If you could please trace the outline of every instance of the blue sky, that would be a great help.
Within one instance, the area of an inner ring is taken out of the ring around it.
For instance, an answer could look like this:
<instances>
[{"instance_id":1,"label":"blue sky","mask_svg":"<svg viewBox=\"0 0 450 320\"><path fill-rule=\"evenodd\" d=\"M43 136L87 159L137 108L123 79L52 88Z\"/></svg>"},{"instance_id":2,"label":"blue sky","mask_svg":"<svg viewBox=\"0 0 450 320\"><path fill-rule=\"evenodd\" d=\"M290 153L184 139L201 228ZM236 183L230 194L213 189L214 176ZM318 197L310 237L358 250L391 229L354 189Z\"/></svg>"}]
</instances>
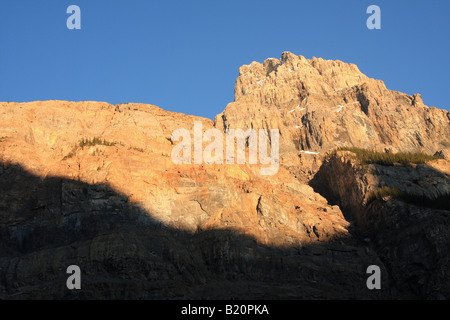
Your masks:
<instances>
[{"instance_id":1,"label":"blue sky","mask_svg":"<svg viewBox=\"0 0 450 320\"><path fill-rule=\"evenodd\" d=\"M360 70L368 76L383 80L388 88L410 94L421 93L425 104L449 110L450 1L444 0L409 1L405 0L344 0L289 1L207 0L161 1L149 0L2 0L0 7L0 101L68 100L75 101L93 100L112 103L137 102L154 104L168 110L212 118L223 110L234 97L234 86L240 66L271 57L279 58L284 50L310 58L336 59L357 64ZM73 4L81 8L81 30L70 30L66 28L67 7ZM373 3L381 8L381 30L368 30L366 9Z\"/></svg>"}]
</instances>

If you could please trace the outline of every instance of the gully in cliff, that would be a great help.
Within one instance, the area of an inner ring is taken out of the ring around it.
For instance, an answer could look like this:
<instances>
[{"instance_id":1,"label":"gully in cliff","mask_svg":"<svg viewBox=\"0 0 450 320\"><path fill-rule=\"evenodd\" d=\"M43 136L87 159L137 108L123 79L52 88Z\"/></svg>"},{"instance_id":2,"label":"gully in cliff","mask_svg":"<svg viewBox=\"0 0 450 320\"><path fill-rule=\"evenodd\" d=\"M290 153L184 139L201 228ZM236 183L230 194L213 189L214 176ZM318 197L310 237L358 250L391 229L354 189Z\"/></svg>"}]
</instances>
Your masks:
<instances>
[{"instance_id":1,"label":"gully in cliff","mask_svg":"<svg viewBox=\"0 0 450 320\"><path fill-rule=\"evenodd\" d=\"M249 164L258 164L258 158L260 164L270 166L260 168L261 175L273 175L277 173L279 168L279 129L270 129L270 137L266 129L258 129L260 130L249 129L245 131L241 129L227 129L225 134L218 129L208 129L203 133L201 121L194 121L194 138L193 145L194 155L193 164L205 164L235 164L235 146L236 144L237 164L245 164L246 156L246 146L248 146L249 160ZM172 161L176 164L192 164L192 159L191 154L192 148L191 135L188 129L176 129L172 134L171 138L172 142L179 142L173 149L171 155ZM207 145L203 151L203 142L211 142ZM224 161L224 139L226 144L225 157ZM269 155L268 140L270 141L270 157ZM178 141L182 138L181 142Z\"/></svg>"}]
</instances>

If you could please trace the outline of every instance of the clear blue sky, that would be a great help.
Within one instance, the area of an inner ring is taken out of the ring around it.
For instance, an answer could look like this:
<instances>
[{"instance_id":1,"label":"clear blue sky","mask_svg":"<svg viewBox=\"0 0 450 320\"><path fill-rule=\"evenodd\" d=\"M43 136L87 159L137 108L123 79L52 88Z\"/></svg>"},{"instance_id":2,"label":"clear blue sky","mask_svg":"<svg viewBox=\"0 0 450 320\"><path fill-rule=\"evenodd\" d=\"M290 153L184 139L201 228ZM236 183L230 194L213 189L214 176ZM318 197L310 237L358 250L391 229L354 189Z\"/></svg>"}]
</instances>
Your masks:
<instances>
[{"instance_id":1,"label":"clear blue sky","mask_svg":"<svg viewBox=\"0 0 450 320\"><path fill-rule=\"evenodd\" d=\"M234 86L239 66L271 57L279 58L283 51L289 51L307 58L318 57L355 63L368 76L383 80L388 88L410 94L421 93L426 105L449 109L450 5L449 0L344 0L311 1L186 0L178 1L158 0L1 0L0 8L0 101L67 100L75 101L92 100L112 103L135 102L154 104L168 110L213 118L234 98ZM368 30L366 8L374 3L381 8L381 30ZM67 7L74 4L81 8L81 30L67 30Z\"/></svg>"}]
</instances>

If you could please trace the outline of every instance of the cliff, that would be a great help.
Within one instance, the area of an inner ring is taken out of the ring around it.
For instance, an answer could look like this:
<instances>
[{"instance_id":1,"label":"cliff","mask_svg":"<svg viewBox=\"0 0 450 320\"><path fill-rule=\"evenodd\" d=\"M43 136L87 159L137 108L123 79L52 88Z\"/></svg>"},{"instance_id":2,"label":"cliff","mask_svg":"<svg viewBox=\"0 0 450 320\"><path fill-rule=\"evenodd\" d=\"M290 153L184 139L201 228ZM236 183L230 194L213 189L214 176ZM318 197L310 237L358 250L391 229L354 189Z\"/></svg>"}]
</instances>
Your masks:
<instances>
[{"instance_id":1,"label":"cliff","mask_svg":"<svg viewBox=\"0 0 450 320\"><path fill-rule=\"evenodd\" d=\"M405 164L396 163L392 165L364 164L357 157L355 153L344 151L329 154L311 183L318 191L345 211L347 220L354 221L364 229L380 259L385 262L397 289L404 293L409 292L412 297L419 297L423 299L445 299L450 293L450 258L450 164L444 160L435 160L420 164L409 163Z\"/></svg>"},{"instance_id":2,"label":"cliff","mask_svg":"<svg viewBox=\"0 0 450 320\"><path fill-rule=\"evenodd\" d=\"M399 92L389 90L381 80L372 79L361 73L356 65L336 60L326 60L319 58L308 59L284 51L280 60L273 58L265 60L263 63L253 62L240 68L235 88L235 101L227 105L224 111L215 117L215 125L219 128L280 128L282 156L286 165L304 167L297 175L310 174L320 166L316 153L321 154L337 146L350 146L397 152L401 151L422 152L433 154L444 149L448 153L450 146L450 112L424 105L419 93L412 96Z\"/></svg>"},{"instance_id":3,"label":"cliff","mask_svg":"<svg viewBox=\"0 0 450 320\"><path fill-rule=\"evenodd\" d=\"M375 167L364 176L365 169L349 171L337 160L323 159L326 152L338 146L358 146L393 151L421 151L432 154L439 150L444 158L448 151L450 127L448 111L425 107L418 94L413 97L386 89L381 81L368 78L359 72L356 66L338 61L310 60L284 52L281 59L272 59L242 67L236 83L235 99L213 122L208 119L166 111L153 105L131 104L112 105L102 102L39 101L26 103L0 103L0 299L68 298L155 299L211 298L364 299L413 297L448 298L448 284L443 280L448 269L445 246L448 242L448 211L417 207L408 211L397 209L399 215L423 215L423 219L408 221L405 227L387 222L365 207L368 194L380 186L374 171L386 177L385 184L409 185L405 181L420 181L410 187L427 196L448 191L448 172L447 159L433 160L425 170L396 171ZM181 128L193 132L195 120L202 122L202 134L211 129L280 129L280 166L275 176L260 175L261 164L175 164L171 157L174 146L173 132ZM409 237L427 239L440 232L429 245L415 247L421 254L418 258L426 267L417 273L420 281L430 283L427 288L413 289L414 278L407 277L411 265L399 263L397 248L412 251L400 238L392 237L388 231L392 224ZM77 264L82 271L82 290L69 291L66 287L66 267ZM381 267L383 286L381 290L368 290L366 268L374 264ZM443 273L435 276L431 265L439 266ZM373 219L377 222L378 239L371 228ZM373 208L383 203L377 200L372 203ZM383 213L395 207L383 206Z\"/></svg>"}]
</instances>

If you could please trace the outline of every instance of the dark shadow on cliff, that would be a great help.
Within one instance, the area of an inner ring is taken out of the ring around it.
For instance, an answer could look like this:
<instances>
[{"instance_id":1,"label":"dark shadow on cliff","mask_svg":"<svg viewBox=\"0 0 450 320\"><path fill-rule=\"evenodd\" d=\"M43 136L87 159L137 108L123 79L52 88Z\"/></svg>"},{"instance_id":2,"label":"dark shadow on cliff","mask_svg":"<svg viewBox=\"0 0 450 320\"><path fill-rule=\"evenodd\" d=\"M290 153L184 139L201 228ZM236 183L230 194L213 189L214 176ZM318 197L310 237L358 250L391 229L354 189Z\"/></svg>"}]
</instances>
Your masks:
<instances>
[{"instance_id":1,"label":"dark shadow on cliff","mask_svg":"<svg viewBox=\"0 0 450 320\"><path fill-rule=\"evenodd\" d=\"M358 212L355 208L357 203L362 205L362 197L366 196L353 182L347 183L342 183L342 180L355 179L356 175L360 174L361 184L368 183L363 180L361 175L366 171L367 165L362 165L352 166L349 162L345 163L339 163L335 169L332 165L338 162L326 159L321 166L313 178L309 181L309 185L318 193L325 197L330 205L337 205L341 207L348 218L353 220ZM428 208L440 210L450 210L450 194L444 192L445 188L441 189L437 188L437 192L431 196L412 194L407 191L402 191L403 188L413 188L416 186L423 189L424 185L418 186L420 178L439 177L443 185L450 185L450 180L447 174L426 164L411 166L411 164L384 165L376 164L377 168L389 168L392 181L397 176L400 182L404 184L399 187L385 183L381 184L387 187L393 187L396 192L392 194L385 194L404 202L424 208ZM402 172L406 168L411 171L421 171L421 174L416 174L410 178L402 176ZM354 199L349 199L342 196L342 195L350 192L355 193ZM378 172L380 177L383 181L383 172ZM434 187L437 182L430 182L430 186ZM372 176L378 176L377 172L372 172ZM376 168L375 171L383 171ZM347 173L347 177L342 175ZM369 203L374 199L369 199Z\"/></svg>"},{"instance_id":2,"label":"dark shadow on cliff","mask_svg":"<svg viewBox=\"0 0 450 320\"><path fill-rule=\"evenodd\" d=\"M400 292L424 299L448 299L450 292L450 198L448 194L437 194L434 199L423 196L414 196L406 192L397 190L393 195L374 197L367 204L363 204L366 179L372 179L366 176L368 167L355 165L348 161L342 161L339 157L325 160L309 184L317 192L326 198L330 204L339 205L346 219L351 222L350 230L354 236L362 242L366 242L376 252L387 268L392 282ZM450 185L448 175L427 165L415 166L391 166L384 168L378 165L371 173L382 182L390 181L398 187L410 187L419 182L418 177L429 179L432 186L437 190L446 190L446 188L436 188L435 180L444 185ZM386 174L389 170L391 176L387 178L376 173ZM411 181L405 172L413 173ZM399 177L397 181L393 181L391 177Z\"/></svg>"},{"instance_id":3,"label":"dark shadow on cliff","mask_svg":"<svg viewBox=\"0 0 450 320\"><path fill-rule=\"evenodd\" d=\"M28 172L18 165L2 165L0 169L0 299L362 299L397 298L395 289L391 286L382 262L368 248L360 247L351 238L301 247L279 248L263 245L252 238L231 230L208 230L192 233L168 227L137 205L129 202L127 197L104 185L94 185L57 177L40 178ZM369 290L366 286L366 267L374 263L382 267L382 290ZM81 290L68 290L66 268L71 265L78 265L81 270Z\"/></svg>"}]
</instances>

